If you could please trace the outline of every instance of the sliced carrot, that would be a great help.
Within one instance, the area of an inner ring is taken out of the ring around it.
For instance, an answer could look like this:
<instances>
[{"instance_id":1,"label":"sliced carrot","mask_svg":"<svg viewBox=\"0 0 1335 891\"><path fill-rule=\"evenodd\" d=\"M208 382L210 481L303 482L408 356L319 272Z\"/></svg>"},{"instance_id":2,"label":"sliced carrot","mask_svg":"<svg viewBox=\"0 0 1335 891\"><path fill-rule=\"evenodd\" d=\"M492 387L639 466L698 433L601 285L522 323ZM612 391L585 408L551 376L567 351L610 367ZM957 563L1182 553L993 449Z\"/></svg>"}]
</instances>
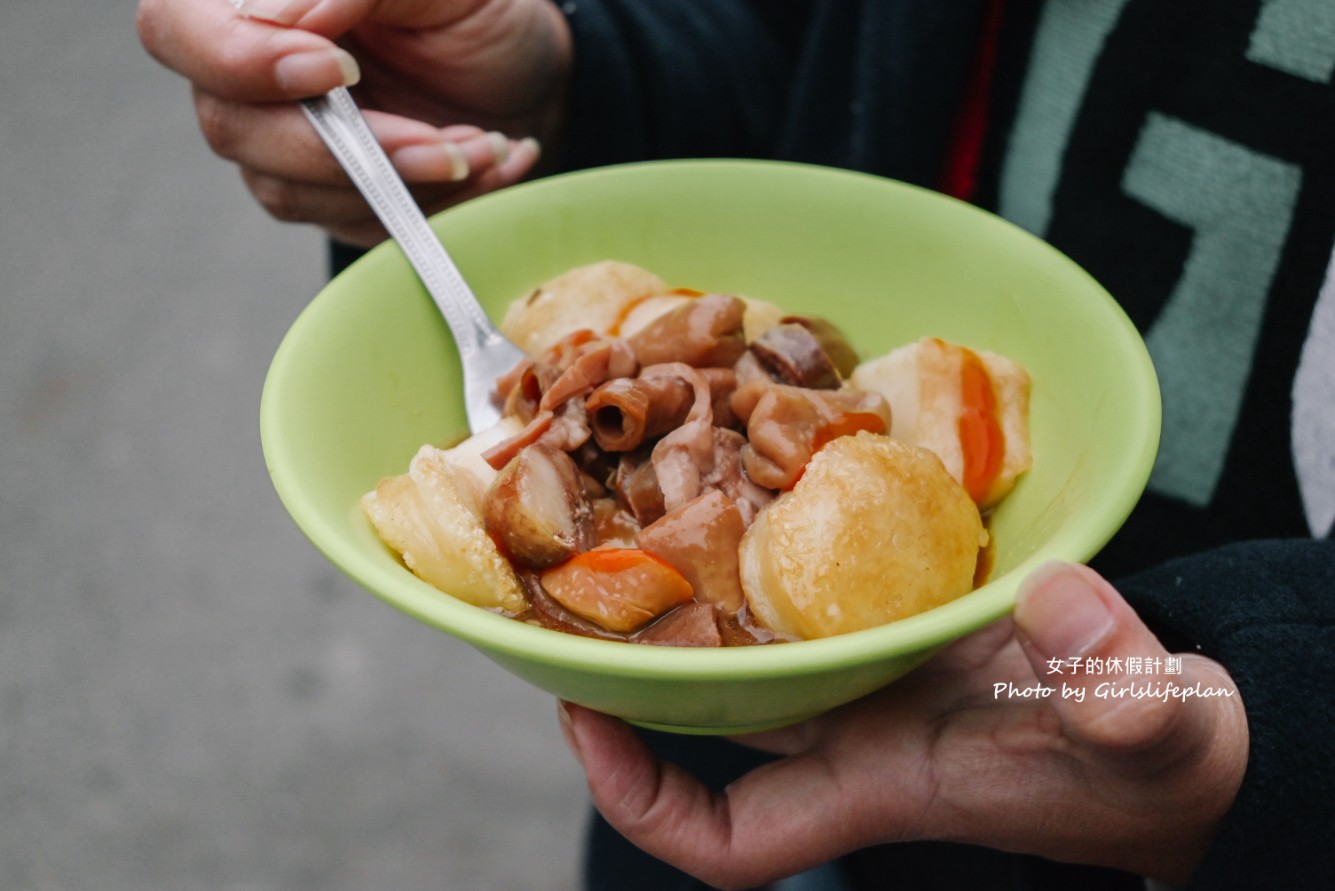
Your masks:
<instances>
[{"instance_id":1,"label":"sliced carrot","mask_svg":"<svg viewBox=\"0 0 1335 891\"><path fill-rule=\"evenodd\" d=\"M677 572L670 564L655 555L637 548L605 548L585 552L573 559L592 571L600 573L619 573L636 569L647 569L652 570L662 568L672 572Z\"/></svg>"},{"instance_id":2,"label":"sliced carrot","mask_svg":"<svg viewBox=\"0 0 1335 891\"><path fill-rule=\"evenodd\" d=\"M964 349L961 367L961 410L958 420L958 432L963 461L962 484L975 503L982 503L1000 471L1004 454L1004 435L997 417L997 402L991 378L981 359L972 351Z\"/></svg>"},{"instance_id":3,"label":"sliced carrot","mask_svg":"<svg viewBox=\"0 0 1335 891\"><path fill-rule=\"evenodd\" d=\"M840 413L830 421L817 428L813 433L811 453L812 457L830 442L838 438L864 431L879 434L888 433L888 426L884 418L877 413L853 411ZM807 465L804 464L793 481L792 486L796 485L804 475Z\"/></svg>"},{"instance_id":4,"label":"sliced carrot","mask_svg":"<svg viewBox=\"0 0 1335 891\"><path fill-rule=\"evenodd\" d=\"M549 595L571 611L611 631L630 632L677 606L693 600L693 589L682 573L661 558L637 548L597 548L577 555L565 562L542 573L540 582Z\"/></svg>"},{"instance_id":5,"label":"sliced carrot","mask_svg":"<svg viewBox=\"0 0 1335 891\"><path fill-rule=\"evenodd\" d=\"M840 437L864 431L880 434L886 433L888 428L884 418L875 412L854 411L840 413L830 421L818 428L813 437L813 453L818 451L831 441Z\"/></svg>"}]
</instances>

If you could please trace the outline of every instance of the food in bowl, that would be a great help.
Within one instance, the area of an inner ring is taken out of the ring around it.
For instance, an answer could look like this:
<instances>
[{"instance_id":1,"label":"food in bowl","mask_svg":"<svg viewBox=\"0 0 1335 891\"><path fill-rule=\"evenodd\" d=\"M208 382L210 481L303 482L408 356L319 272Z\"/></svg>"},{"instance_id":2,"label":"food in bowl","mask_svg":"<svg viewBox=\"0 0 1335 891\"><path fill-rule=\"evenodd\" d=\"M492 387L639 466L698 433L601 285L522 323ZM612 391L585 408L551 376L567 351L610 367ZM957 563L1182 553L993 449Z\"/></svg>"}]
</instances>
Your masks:
<instances>
[{"instance_id":1,"label":"food in bowl","mask_svg":"<svg viewBox=\"0 0 1335 891\"><path fill-rule=\"evenodd\" d=\"M791 644L716 648L630 645L551 631L448 596L406 569L403 560L380 540L358 501L382 477L403 473L423 443L454 444L467 435L457 352L444 321L396 244L385 243L327 285L285 335L266 378L260 414L264 456L276 492L296 526L333 565L405 617L443 633L438 645L470 647L513 677L544 692L643 725L690 733L746 733L803 720L890 684L950 643L1008 614L1021 580L1045 560L1088 561L1116 531L1140 496L1152 466L1159 427L1158 388L1144 343L1111 295L1077 265L1028 233L967 205L927 191L862 174L772 162L710 160L609 167L535 180L460 205L431 221L488 312L500 320L513 299L574 266L613 257L631 260L671 282L765 297L787 312L824 316L838 325L866 358L929 334L1018 360L1035 380L1028 418L1034 465L986 520L989 539L986 583L943 606L866 631Z\"/></svg>"},{"instance_id":2,"label":"food in bowl","mask_svg":"<svg viewBox=\"0 0 1335 891\"><path fill-rule=\"evenodd\" d=\"M750 607L765 626L790 639L813 639L873 627L935 607L973 589L987 538L977 506L932 452L885 436L861 432L833 440L812 458L798 485L759 515L740 544L741 577Z\"/></svg>"},{"instance_id":3,"label":"food in bowl","mask_svg":"<svg viewBox=\"0 0 1335 891\"><path fill-rule=\"evenodd\" d=\"M881 625L947 602L976 587L988 539L982 517L1002 500L1032 463L1027 428L1029 376L1016 362L930 337L863 363L837 328L818 318L791 317L764 300L676 288L637 266L611 261L574 269L511 304L501 328L531 356L496 383L506 409L501 423L449 449L423 445L405 474L383 480L363 498L364 509L382 540L420 577L459 598L528 622L590 637L677 646L749 645L825 637Z\"/></svg>"}]
</instances>

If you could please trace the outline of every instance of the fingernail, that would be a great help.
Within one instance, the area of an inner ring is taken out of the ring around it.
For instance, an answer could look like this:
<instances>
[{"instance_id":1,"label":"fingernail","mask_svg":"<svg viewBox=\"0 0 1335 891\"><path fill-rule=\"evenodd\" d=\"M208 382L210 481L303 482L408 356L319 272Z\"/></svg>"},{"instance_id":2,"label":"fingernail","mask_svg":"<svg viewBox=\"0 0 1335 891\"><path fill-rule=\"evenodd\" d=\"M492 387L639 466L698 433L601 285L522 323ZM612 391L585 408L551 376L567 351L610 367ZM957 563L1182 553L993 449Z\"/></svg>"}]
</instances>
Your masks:
<instances>
[{"instance_id":1,"label":"fingernail","mask_svg":"<svg viewBox=\"0 0 1335 891\"><path fill-rule=\"evenodd\" d=\"M573 720L570 710L570 704L563 700L558 700L558 715L561 732L569 748L576 759L582 766L583 760L579 743L573 727Z\"/></svg>"},{"instance_id":2,"label":"fingernail","mask_svg":"<svg viewBox=\"0 0 1335 891\"><path fill-rule=\"evenodd\" d=\"M1115 621L1113 614L1094 587L1091 579L1079 568L1070 564L1054 561L1042 565L1022 582L1014 616L1017 629L1037 650L1047 657L1064 658L1084 655L1098 644L1113 628Z\"/></svg>"},{"instance_id":3,"label":"fingernail","mask_svg":"<svg viewBox=\"0 0 1335 891\"><path fill-rule=\"evenodd\" d=\"M451 142L404 146L392 153L392 159L395 166L405 178L423 182L434 181L444 181L457 182L467 178L470 172L470 165L461 147Z\"/></svg>"},{"instance_id":4,"label":"fingernail","mask_svg":"<svg viewBox=\"0 0 1335 891\"><path fill-rule=\"evenodd\" d=\"M538 140L532 137L525 137L519 141L519 148L532 152L535 158L540 157L542 153L541 145Z\"/></svg>"},{"instance_id":5,"label":"fingernail","mask_svg":"<svg viewBox=\"0 0 1335 891\"><path fill-rule=\"evenodd\" d=\"M360 80L360 71L356 60L345 50L338 47L288 55L275 64L275 79L282 90L296 94L314 94L325 92L337 85L352 86Z\"/></svg>"},{"instance_id":6,"label":"fingernail","mask_svg":"<svg viewBox=\"0 0 1335 891\"><path fill-rule=\"evenodd\" d=\"M232 1L242 15L260 20L288 26L295 24L301 17L309 3L305 0L236 0Z\"/></svg>"},{"instance_id":7,"label":"fingernail","mask_svg":"<svg viewBox=\"0 0 1335 891\"><path fill-rule=\"evenodd\" d=\"M491 131L486 134L486 138L493 154L494 163L498 166L505 163L510 154L510 140L503 134L496 131Z\"/></svg>"},{"instance_id":8,"label":"fingernail","mask_svg":"<svg viewBox=\"0 0 1335 891\"><path fill-rule=\"evenodd\" d=\"M450 179L457 182L467 178L470 172L470 165L462 148L451 142L443 143L441 147L450 165Z\"/></svg>"}]
</instances>

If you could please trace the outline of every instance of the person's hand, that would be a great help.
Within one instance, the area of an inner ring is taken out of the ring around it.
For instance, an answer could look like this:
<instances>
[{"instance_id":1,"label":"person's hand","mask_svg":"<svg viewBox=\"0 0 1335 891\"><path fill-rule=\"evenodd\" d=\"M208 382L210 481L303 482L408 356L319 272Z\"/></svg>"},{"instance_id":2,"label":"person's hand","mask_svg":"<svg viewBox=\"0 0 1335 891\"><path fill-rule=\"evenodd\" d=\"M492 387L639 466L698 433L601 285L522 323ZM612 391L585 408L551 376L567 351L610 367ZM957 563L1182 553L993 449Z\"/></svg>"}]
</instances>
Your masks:
<instances>
[{"instance_id":1,"label":"person's hand","mask_svg":"<svg viewBox=\"0 0 1335 891\"><path fill-rule=\"evenodd\" d=\"M229 0L141 0L137 21L142 42L154 57L190 81L201 127L212 150L240 166L244 180L264 208L281 220L319 224L338 240L368 246L386 234L294 101L350 84L379 140L428 213L515 182L533 170L541 141L553 139L559 125L570 53L569 29L549 0L244 0L239 11Z\"/></svg>"},{"instance_id":2,"label":"person's hand","mask_svg":"<svg viewBox=\"0 0 1335 891\"><path fill-rule=\"evenodd\" d=\"M1182 654L1179 667L1111 585L1086 567L1049 563L1023 584L1013 617L958 642L908 677L873 695L803 724L741 740L784 757L746 774L717 797L676 766L656 762L629 726L605 715L562 702L562 731L586 773L593 801L610 824L643 850L720 888L752 887L803 870L872 844L923 839L952 840L1079 863L1108 866L1173 882L1184 880L1199 862L1242 781L1249 748L1244 707L1224 667L1199 655ZM1232 695L1155 696L1154 686L1170 691L1186 689ZM1154 667L1153 673L1128 673L1128 657ZM1045 699L1031 695L1039 687L1054 688Z\"/></svg>"}]
</instances>

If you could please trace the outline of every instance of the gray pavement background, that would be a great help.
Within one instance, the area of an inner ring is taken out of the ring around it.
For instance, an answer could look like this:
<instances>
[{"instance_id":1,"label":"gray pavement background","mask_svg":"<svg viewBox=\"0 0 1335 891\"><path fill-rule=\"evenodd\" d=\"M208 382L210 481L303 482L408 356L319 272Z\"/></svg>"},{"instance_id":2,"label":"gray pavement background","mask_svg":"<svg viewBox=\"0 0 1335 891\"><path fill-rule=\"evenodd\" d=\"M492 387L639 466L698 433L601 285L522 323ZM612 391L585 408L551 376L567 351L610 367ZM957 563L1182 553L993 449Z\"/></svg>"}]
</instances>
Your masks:
<instances>
[{"instance_id":1,"label":"gray pavement background","mask_svg":"<svg viewBox=\"0 0 1335 891\"><path fill-rule=\"evenodd\" d=\"M322 283L323 249L318 233L273 222L253 205L232 168L211 156L196 130L185 85L145 56L134 33L134 0L6 0L0 7L0 714L0 890L15 891L485 889L573 889L586 802L582 782L557 733L553 703L472 651L382 605L327 565L289 521L267 480L258 440L257 409L266 364L287 326Z\"/></svg>"}]
</instances>

